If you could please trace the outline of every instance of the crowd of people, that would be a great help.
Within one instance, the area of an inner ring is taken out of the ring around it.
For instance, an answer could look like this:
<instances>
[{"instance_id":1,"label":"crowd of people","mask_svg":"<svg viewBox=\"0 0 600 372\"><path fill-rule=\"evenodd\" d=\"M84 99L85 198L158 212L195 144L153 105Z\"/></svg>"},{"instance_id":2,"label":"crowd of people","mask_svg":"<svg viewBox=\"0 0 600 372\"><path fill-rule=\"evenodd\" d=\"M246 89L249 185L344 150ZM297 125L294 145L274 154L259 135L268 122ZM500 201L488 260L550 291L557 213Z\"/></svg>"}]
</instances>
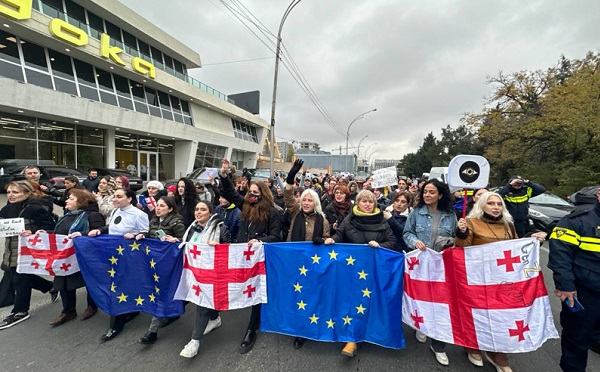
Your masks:
<instances>
[{"instance_id":1,"label":"crowd of people","mask_svg":"<svg viewBox=\"0 0 600 372\"><path fill-rule=\"evenodd\" d=\"M529 198L545 191L543 186L514 175L498 193L479 188L468 198L437 179L398 178L397 185L372 188L376 180L326 175L312 176L298 159L284 178L279 175L266 181L252 181L248 171L238 178L231 170L229 161L224 159L218 175L204 185L182 177L173 187L165 188L160 181L148 181L146 190L137 196L130 188L127 177L98 176L94 169L89 170L89 177L81 185L76 177L65 177L65 192L59 192L39 180L40 172L35 166L24 169L24 180L10 182L7 186L8 202L0 211L0 218L24 217L26 227L23 236L45 232L67 235L71 238L86 235L117 234L129 239L157 238L171 242L200 242L212 245L231 242L253 244L259 242L305 241L317 244L354 243L403 252L431 249L439 252L454 246L467 246L531 236L543 242L547 234L532 230L526 218ZM86 286L80 273L55 278L54 283L36 275L17 273L18 237L8 237L1 266L14 294L14 306L10 315L0 322L0 329L11 327L29 318L29 307L32 289L49 293L53 302L62 297L63 310L50 324L55 327L77 318L75 290ZM190 359L198 353L200 338L222 325L218 311L195 305L196 316L191 339L179 355ZM252 307L248 326L239 348L240 354L253 350L260 322L260 304ZM118 337L127 322L139 314L130 313L111 317L109 328L101 337L102 342ZM158 330L178 319L153 317L147 331L138 342L151 345L158 340ZM486 352L484 357L501 372L511 371L507 354ZM429 346L441 365L449 365L444 342L432 339ZM576 285L566 280L566 287L557 286L558 296L573 301ZM80 319L85 320L95 315L99 308L88 294L86 308ZM467 359L476 366L483 366L482 352L466 348ZM357 352L357 343L347 342L341 353L352 358ZM565 267L551 255L550 266L555 272ZM54 204L65 208L61 218L53 213ZM292 347L301 348L306 340L296 336ZM424 344L428 337L417 330L415 339ZM561 321L579 324L576 319L561 316ZM593 337L589 336L585 349L593 347ZM571 246L561 254L573 255ZM591 253L597 263L599 249Z\"/></svg>"}]
</instances>

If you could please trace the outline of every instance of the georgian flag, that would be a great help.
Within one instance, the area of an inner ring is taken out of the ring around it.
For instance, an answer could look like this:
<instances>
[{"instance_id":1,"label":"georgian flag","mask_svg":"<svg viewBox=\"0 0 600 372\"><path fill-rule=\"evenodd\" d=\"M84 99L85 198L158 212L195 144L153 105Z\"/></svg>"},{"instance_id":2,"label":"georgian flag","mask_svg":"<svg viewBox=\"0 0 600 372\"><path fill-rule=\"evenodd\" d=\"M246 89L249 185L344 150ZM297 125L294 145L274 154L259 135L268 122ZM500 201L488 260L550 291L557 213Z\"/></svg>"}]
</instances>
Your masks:
<instances>
[{"instance_id":1,"label":"georgian flag","mask_svg":"<svg viewBox=\"0 0 600 372\"><path fill-rule=\"evenodd\" d=\"M442 253L431 251L412 251L406 255L403 306L403 322L432 338L449 343L486 351L505 352L526 352L538 349L548 338L559 338L553 319L548 297L540 267L539 252L539 242L532 237L463 248L458 247L447 249Z\"/></svg>"},{"instance_id":2,"label":"georgian flag","mask_svg":"<svg viewBox=\"0 0 600 372\"><path fill-rule=\"evenodd\" d=\"M56 276L67 276L80 271L73 244L73 240L64 235L42 233L37 235L23 236L19 236L19 246L17 272L25 274L32 274Z\"/></svg>"},{"instance_id":3,"label":"georgian flag","mask_svg":"<svg viewBox=\"0 0 600 372\"><path fill-rule=\"evenodd\" d=\"M265 260L263 243L256 243L249 247L247 243L237 244L218 244L214 247L207 244L185 243L184 264L181 279L175 295L175 300L184 300L192 302L200 306L217 310L229 310L247 307L267 302Z\"/></svg>"}]
</instances>

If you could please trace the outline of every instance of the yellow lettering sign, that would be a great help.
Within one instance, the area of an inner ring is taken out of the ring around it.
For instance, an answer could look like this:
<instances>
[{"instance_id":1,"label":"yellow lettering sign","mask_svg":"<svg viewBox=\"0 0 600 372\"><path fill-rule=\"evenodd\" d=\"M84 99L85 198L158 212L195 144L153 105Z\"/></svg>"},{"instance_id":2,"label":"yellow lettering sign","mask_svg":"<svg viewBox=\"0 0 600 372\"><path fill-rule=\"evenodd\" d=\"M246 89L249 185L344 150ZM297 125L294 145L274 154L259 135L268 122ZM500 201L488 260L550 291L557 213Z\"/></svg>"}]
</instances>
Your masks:
<instances>
[{"instance_id":1,"label":"yellow lettering sign","mask_svg":"<svg viewBox=\"0 0 600 372\"><path fill-rule=\"evenodd\" d=\"M124 51L120 48L115 46L110 46L110 39L109 35L102 33L100 43L100 53L101 57L108 59L109 58L121 66L125 66L125 64L118 55Z\"/></svg>"},{"instance_id":2,"label":"yellow lettering sign","mask_svg":"<svg viewBox=\"0 0 600 372\"><path fill-rule=\"evenodd\" d=\"M0 14L3 14L13 19L18 20L25 20L31 18L32 8L32 0L0 0Z\"/></svg>"},{"instance_id":3,"label":"yellow lettering sign","mask_svg":"<svg viewBox=\"0 0 600 372\"><path fill-rule=\"evenodd\" d=\"M142 59L139 57L134 57L132 61L132 68L137 72L141 74L146 75L150 78L154 79L156 75L156 70L155 66L151 63Z\"/></svg>"},{"instance_id":4,"label":"yellow lettering sign","mask_svg":"<svg viewBox=\"0 0 600 372\"><path fill-rule=\"evenodd\" d=\"M49 28L52 35L57 38L70 44L80 47L86 45L88 42L88 36L86 32L58 18L53 18L50 22Z\"/></svg>"}]
</instances>

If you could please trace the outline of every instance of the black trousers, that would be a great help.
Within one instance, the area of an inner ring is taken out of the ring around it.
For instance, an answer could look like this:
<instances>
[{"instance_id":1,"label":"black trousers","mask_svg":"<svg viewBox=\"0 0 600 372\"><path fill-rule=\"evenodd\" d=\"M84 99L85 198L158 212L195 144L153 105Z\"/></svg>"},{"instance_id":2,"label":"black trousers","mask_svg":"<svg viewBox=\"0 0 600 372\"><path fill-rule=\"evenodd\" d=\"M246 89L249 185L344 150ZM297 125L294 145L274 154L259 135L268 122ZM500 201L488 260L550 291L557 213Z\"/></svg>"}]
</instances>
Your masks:
<instances>
[{"instance_id":1,"label":"black trousers","mask_svg":"<svg viewBox=\"0 0 600 372\"><path fill-rule=\"evenodd\" d=\"M45 293L49 292L53 286L53 282L47 280L39 276L32 274L21 274L16 272L16 267L12 267L7 269L13 271L13 282L16 294L12 313L28 312L30 307L31 295L32 289L35 289Z\"/></svg>"},{"instance_id":2,"label":"black trousers","mask_svg":"<svg viewBox=\"0 0 600 372\"><path fill-rule=\"evenodd\" d=\"M250 319L247 330L251 330L254 331L258 330L258 329L260 325L261 307L261 303L256 305L252 306L252 310Z\"/></svg>"},{"instance_id":3,"label":"black trousers","mask_svg":"<svg viewBox=\"0 0 600 372\"><path fill-rule=\"evenodd\" d=\"M72 290L60 289L60 291L63 307L62 313L65 314L76 313L76 290ZM95 302L91 296L88 291L87 296L87 306L92 308L97 309L98 307Z\"/></svg>"},{"instance_id":4,"label":"black trousers","mask_svg":"<svg viewBox=\"0 0 600 372\"><path fill-rule=\"evenodd\" d=\"M529 230L529 221L527 220L521 221L523 220L514 220L513 223L514 223L515 229L519 238L523 238L527 233Z\"/></svg>"},{"instance_id":5,"label":"black trousers","mask_svg":"<svg viewBox=\"0 0 600 372\"><path fill-rule=\"evenodd\" d=\"M562 329L561 345L562 353L560 364L562 370L572 372L583 372L586 370L588 355L588 350L598 336L598 331L600 327L600 299L600 292L594 291L582 286L576 284L577 288L577 298L585 309L578 312L572 312L563 302L560 317Z\"/></svg>"}]
</instances>

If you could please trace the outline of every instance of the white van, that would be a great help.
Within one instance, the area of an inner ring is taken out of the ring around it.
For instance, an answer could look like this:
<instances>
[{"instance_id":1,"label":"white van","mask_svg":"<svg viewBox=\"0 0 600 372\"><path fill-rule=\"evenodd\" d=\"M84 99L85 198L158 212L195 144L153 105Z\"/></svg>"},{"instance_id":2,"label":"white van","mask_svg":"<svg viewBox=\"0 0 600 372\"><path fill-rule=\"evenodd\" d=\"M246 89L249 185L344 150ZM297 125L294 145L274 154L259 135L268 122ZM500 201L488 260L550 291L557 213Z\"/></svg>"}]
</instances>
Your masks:
<instances>
[{"instance_id":1,"label":"white van","mask_svg":"<svg viewBox=\"0 0 600 372\"><path fill-rule=\"evenodd\" d=\"M448 167L432 167L429 173L430 174L429 179L432 180L430 179L436 178L445 183L447 183L448 171Z\"/></svg>"}]
</instances>

